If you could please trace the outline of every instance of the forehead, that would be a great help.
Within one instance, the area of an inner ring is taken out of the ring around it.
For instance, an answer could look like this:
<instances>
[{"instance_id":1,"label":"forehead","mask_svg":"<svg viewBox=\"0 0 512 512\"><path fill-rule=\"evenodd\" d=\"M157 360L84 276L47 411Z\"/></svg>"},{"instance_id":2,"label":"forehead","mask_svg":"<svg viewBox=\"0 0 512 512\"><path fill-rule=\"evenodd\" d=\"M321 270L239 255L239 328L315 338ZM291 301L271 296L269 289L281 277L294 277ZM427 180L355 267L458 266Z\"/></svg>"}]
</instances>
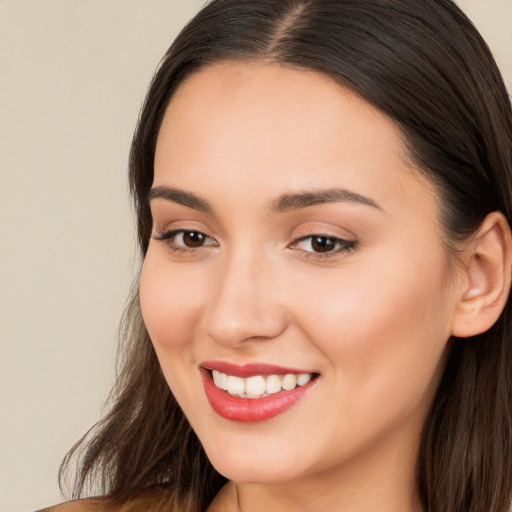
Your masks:
<instances>
[{"instance_id":1,"label":"forehead","mask_svg":"<svg viewBox=\"0 0 512 512\"><path fill-rule=\"evenodd\" d=\"M412 195L424 195L426 202L432 202L434 189L422 173L411 167L401 131L392 120L349 89L327 76L313 71L293 69L273 64L251 64L225 61L205 68L194 74L177 89L167 109L158 138L155 159L155 185L173 185L207 194L213 191L221 182L227 197L256 196L260 190L264 196L278 195L291 189L345 187L367 196L373 196L379 204L383 200L403 202Z\"/></svg>"},{"instance_id":2,"label":"forehead","mask_svg":"<svg viewBox=\"0 0 512 512\"><path fill-rule=\"evenodd\" d=\"M273 144L267 144L264 149L268 151L278 144L282 147L287 136L298 138L305 135L313 145L316 136L325 140L326 135L349 137L353 135L351 143L357 142L357 135L364 131L366 138L378 139L399 155L407 156L400 129L390 119L359 96L326 75L311 70L295 69L275 64L234 62L230 61L215 64L195 72L182 83L172 97L160 131L173 132L173 136L185 135L185 129L194 128L199 134L207 132L209 140L219 143L210 129L214 127L222 128L221 134L226 134L229 125L236 124L242 140L250 127L262 135L281 129L280 139ZM200 122L193 126L194 119Z\"/></svg>"}]
</instances>

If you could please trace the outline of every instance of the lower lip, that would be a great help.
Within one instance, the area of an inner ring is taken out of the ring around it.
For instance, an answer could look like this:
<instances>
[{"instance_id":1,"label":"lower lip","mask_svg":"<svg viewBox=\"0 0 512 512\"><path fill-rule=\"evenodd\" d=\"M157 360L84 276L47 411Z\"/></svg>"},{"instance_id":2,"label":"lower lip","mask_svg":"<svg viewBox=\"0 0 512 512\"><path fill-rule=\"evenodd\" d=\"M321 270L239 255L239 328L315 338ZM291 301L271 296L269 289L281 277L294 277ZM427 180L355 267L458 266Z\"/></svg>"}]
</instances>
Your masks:
<instances>
[{"instance_id":1,"label":"lower lip","mask_svg":"<svg viewBox=\"0 0 512 512\"><path fill-rule=\"evenodd\" d=\"M226 391L219 389L214 383L209 371L201 368L201 374L206 395L209 402L214 411L224 418L232 421L245 422L257 422L272 418L284 412L300 400L316 381L316 379L312 379L306 384L289 391L285 390L265 397L252 399L248 398L242 398L231 395Z\"/></svg>"}]
</instances>

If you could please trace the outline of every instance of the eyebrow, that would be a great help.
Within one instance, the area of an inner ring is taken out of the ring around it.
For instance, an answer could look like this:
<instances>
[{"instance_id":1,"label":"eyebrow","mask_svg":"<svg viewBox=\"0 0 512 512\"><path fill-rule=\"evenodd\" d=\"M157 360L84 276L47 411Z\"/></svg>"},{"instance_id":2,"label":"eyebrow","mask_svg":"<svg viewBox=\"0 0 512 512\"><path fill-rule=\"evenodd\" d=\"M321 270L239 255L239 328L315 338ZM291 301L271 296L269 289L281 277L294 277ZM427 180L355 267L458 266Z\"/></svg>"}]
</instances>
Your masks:
<instances>
[{"instance_id":1,"label":"eyebrow","mask_svg":"<svg viewBox=\"0 0 512 512\"><path fill-rule=\"evenodd\" d=\"M282 213L317 205L340 202L355 203L370 206L382 210L382 209L373 199L344 188L331 188L322 190L300 193L284 194L271 203L270 210L273 213Z\"/></svg>"},{"instance_id":2,"label":"eyebrow","mask_svg":"<svg viewBox=\"0 0 512 512\"><path fill-rule=\"evenodd\" d=\"M147 202L159 198L168 200L205 213L212 213L212 206L205 200L191 193L178 189L165 186L158 186L151 189L148 195Z\"/></svg>"},{"instance_id":3,"label":"eyebrow","mask_svg":"<svg viewBox=\"0 0 512 512\"><path fill-rule=\"evenodd\" d=\"M272 213L283 213L312 206L339 202L354 203L373 207L382 210L382 208L372 199L368 197L344 188L331 188L320 190L298 193L283 194L275 200L270 203L269 210ZM158 186L151 189L148 195L148 202L157 198L168 200L205 213L211 213L213 210L212 206L205 200L189 192L174 188L165 186Z\"/></svg>"}]
</instances>

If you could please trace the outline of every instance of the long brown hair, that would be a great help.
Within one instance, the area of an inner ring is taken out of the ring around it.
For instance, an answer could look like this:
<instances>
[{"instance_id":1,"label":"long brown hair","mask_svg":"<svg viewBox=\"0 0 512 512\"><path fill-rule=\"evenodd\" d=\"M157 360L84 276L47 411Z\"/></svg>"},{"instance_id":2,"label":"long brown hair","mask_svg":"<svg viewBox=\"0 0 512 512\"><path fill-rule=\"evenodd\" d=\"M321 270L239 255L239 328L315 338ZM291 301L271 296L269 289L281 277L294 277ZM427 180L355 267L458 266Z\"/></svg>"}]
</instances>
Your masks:
<instances>
[{"instance_id":1,"label":"long brown hair","mask_svg":"<svg viewBox=\"0 0 512 512\"><path fill-rule=\"evenodd\" d=\"M165 55L149 89L133 140L130 158L130 183L137 215L139 245L144 258L152 228L147 196L153 181L153 161L157 135L167 105L176 88L195 71L222 60L263 61L324 73L351 89L394 120L401 129L412 159L437 187L442 203L442 223L448 240L462 240L475 231L488 212L501 211L512 222L512 115L509 97L491 53L473 25L451 0L213 0L187 25ZM94 483L109 500L128 499L142 489L157 487L163 490L161 510L198 512L204 510L225 481L213 468L166 384L142 319L135 285L120 331L120 372L111 397L111 410L69 453L63 463L61 477L76 455L81 454L73 495L80 496ZM512 490L512 361L511 307L509 302L497 323L487 332L471 339L450 339L450 350L444 374L424 427L417 473L417 485L425 512L500 512L507 511Z\"/></svg>"}]
</instances>

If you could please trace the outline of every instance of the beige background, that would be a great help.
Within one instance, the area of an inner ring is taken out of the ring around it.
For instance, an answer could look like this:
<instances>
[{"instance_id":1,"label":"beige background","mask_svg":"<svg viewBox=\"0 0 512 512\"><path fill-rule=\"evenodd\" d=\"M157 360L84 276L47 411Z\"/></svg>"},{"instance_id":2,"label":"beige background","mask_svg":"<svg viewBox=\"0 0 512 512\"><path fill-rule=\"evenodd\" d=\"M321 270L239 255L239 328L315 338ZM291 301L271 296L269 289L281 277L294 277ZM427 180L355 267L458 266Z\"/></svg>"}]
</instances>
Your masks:
<instances>
[{"instance_id":1,"label":"beige background","mask_svg":"<svg viewBox=\"0 0 512 512\"><path fill-rule=\"evenodd\" d=\"M179 28L198 8L202 0L72 0L48 1L0 0L0 212L2 225L0 267L0 511L25 512L60 501L56 480L57 467L65 452L99 416L102 403L112 383L115 351L115 331L132 278L138 267L125 177L129 144L143 95L155 67ZM460 0L459 4L467 11L493 47L510 89L512 82L512 0Z\"/></svg>"}]
</instances>

